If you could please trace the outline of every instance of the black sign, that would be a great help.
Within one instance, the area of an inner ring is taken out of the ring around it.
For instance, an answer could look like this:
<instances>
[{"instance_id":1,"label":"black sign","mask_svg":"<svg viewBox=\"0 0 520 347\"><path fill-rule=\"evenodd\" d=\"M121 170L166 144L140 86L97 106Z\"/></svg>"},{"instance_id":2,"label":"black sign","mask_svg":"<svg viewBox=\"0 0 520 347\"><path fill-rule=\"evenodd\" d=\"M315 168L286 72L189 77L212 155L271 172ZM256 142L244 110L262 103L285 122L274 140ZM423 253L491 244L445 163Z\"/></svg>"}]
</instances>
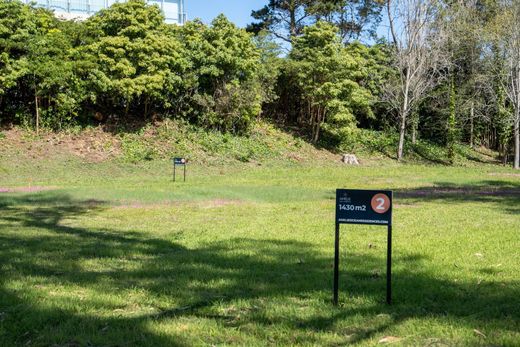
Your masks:
<instances>
[{"instance_id":1,"label":"black sign","mask_svg":"<svg viewBox=\"0 0 520 347\"><path fill-rule=\"evenodd\" d=\"M187 161L185 158L173 158L174 162L174 165L186 165Z\"/></svg>"},{"instance_id":2,"label":"black sign","mask_svg":"<svg viewBox=\"0 0 520 347\"><path fill-rule=\"evenodd\" d=\"M176 179L176 166L182 166L184 170L183 171L183 180L186 181L186 173L187 159L185 158L176 157L171 159L173 159L173 180L175 183Z\"/></svg>"},{"instance_id":3,"label":"black sign","mask_svg":"<svg viewBox=\"0 0 520 347\"><path fill-rule=\"evenodd\" d=\"M392 191L361 190L339 189L336 192L336 217L335 240L334 275L333 301L334 305L338 305L339 279L339 268L340 224L359 224L382 225L387 226L388 233L387 240L387 291L386 300L389 305L392 299L391 282L392 231Z\"/></svg>"},{"instance_id":4,"label":"black sign","mask_svg":"<svg viewBox=\"0 0 520 347\"><path fill-rule=\"evenodd\" d=\"M391 225L392 219L392 191L357 190L339 189L336 192L336 222L343 224L361 224L384 225Z\"/></svg>"}]
</instances>

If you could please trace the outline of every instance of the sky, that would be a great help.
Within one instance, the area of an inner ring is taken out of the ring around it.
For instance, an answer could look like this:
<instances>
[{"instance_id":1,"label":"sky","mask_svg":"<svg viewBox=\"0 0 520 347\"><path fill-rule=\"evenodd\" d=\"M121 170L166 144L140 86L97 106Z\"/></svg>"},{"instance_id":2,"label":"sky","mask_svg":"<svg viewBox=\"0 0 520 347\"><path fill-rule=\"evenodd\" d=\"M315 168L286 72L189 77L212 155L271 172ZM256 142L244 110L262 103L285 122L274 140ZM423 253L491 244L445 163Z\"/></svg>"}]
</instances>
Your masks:
<instances>
[{"instance_id":1,"label":"sky","mask_svg":"<svg viewBox=\"0 0 520 347\"><path fill-rule=\"evenodd\" d=\"M233 22L240 27L244 27L253 21L253 20L250 16L252 10L258 10L267 4L269 0L185 0L185 10L187 13L187 18L191 20L199 17L204 23L209 23L217 16L222 13L223 13Z\"/></svg>"}]
</instances>

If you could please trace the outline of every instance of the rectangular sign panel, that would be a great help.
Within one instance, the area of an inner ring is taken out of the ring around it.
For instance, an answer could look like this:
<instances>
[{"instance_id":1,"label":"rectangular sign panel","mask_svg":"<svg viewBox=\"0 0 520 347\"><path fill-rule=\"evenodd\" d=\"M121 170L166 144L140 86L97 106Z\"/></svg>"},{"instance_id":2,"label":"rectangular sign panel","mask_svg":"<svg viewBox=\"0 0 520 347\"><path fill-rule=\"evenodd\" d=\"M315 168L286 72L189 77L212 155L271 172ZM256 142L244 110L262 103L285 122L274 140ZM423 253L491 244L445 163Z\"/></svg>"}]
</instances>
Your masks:
<instances>
[{"instance_id":1,"label":"rectangular sign panel","mask_svg":"<svg viewBox=\"0 0 520 347\"><path fill-rule=\"evenodd\" d=\"M186 159L184 158L174 158L174 164L177 165L185 165L186 163Z\"/></svg>"},{"instance_id":2,"label":"rectangular sign panel","mask_svg":"<svg viewBox=\"0 0 520 347\"><path fill-rule=\"evenodd\" d=\"M359 224L382 225L391 225L392 221L392 191L361 190L337 189L336 194L336 223L343 224Z\"/></svg>"}]
</instances>

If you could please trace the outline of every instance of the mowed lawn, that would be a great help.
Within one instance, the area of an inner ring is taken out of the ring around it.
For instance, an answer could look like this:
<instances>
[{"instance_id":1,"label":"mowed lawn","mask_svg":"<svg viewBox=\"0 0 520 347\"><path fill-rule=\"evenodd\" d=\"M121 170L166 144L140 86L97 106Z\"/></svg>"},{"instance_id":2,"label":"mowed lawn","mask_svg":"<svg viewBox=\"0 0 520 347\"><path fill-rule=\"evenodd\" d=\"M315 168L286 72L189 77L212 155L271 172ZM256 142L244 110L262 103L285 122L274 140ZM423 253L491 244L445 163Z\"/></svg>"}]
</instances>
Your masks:
<instances>
[{"instance_id":1,"label":"mowed lawn","mask_svg":"<svg viewBox=\"0 0 520 347\"><path fill-rule=\"evenodd\" d=\"M240 164L205 167L201 165L189 166L187 182L171 183L169 161L157 161L139 165L109 163L91 164L55 159L2 163L0 181L0 346L177 346L234 345L253 346L276 345L377 345L384 337L394 345L425 346L520 346L520 176L510 169L489 165L462 167L399 165L387 162L366 167L273 164L267 165ZM336 188L394 189L394 305L385 305L386 227L341 226L340 307L331 306L334 244L334 201Z\"/></svg>"}]
</instances>

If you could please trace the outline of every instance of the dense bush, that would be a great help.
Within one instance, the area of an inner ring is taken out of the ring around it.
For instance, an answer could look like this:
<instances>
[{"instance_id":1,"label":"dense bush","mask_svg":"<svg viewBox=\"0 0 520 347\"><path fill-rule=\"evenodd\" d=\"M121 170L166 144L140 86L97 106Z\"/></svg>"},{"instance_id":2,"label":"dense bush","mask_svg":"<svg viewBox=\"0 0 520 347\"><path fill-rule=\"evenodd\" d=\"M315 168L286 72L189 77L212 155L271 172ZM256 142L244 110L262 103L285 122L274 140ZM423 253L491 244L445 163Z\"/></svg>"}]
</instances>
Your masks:
<instances>
[{"instance_id":1,"label":"dense bush","mask_svg":"<svg viewBox=\"0 0 520 347\"><path fill-rule=\"evenodd\" d=\"M196 20L182 26L166 25L159 7L146 5L145 0L132 0L114 5L97 13L84 22L59 21L50 12L25 5L18 1L0 0L0 115L3 121L38 127L59 128L87 120L105 121L113 116L124 123L137 119L146 120L160 117L181 118L208 129L236 133L246 133L262 111L272 116L281 111L288 122L297 124L309 132L310 138L316 143L323 133L324 139L335 145L344 142L356 128L359 119L371 119L374 90L371 76L378 76L373 70L372 49L360 44L343 45L334 26L324 22L305 28L301 37L295 40L294 46L288 57L280 58L280 47L263 32L254 37L243 29L239 29L221 14L208 26Z\"/></svg>"},{"instance_id":2,"label":"dense bush","mask_svg":"<svg viewBox=\"0 0 520 347\"><path fill-rule=\"evenodd\" d=\"M27 6L18 1L1 0L0 5L0 111L2 121L57 128L76 122L83 116L104 120L112 115L145 119L158 116L183 117L205 127L236 133L246 131L260 112L265 93L261 89L260 68L261 56L250 34L238 28L223 16L216 18L210 27L195 21L181 27L165 24L163 15L157 6L147 6L144 0L134 0L116 4L96 14L84 22L59 21L48 11Z\"/></svg>"},{"instance_id":3,"label":"dense bush","mask_svg":"<svg viewBox=\"0 0 520 347\"><path fill-rule=\"evenodd\" d=\"M378 46L370 48L358 43L353 43L345 46L340 40L337 28L326 22L319 22L305 28L301 37L296 38L289 57L282 66L277 88L280 98L273 103L272 112L277 116L308 129L310 139L315 143L319 142L335 147L345 147L353 140L358 123L362 120L374 118L373 105L379 91L376 77L382 76L382 68L378 56L382 54Z\"/></svg>"}]
</instances>

